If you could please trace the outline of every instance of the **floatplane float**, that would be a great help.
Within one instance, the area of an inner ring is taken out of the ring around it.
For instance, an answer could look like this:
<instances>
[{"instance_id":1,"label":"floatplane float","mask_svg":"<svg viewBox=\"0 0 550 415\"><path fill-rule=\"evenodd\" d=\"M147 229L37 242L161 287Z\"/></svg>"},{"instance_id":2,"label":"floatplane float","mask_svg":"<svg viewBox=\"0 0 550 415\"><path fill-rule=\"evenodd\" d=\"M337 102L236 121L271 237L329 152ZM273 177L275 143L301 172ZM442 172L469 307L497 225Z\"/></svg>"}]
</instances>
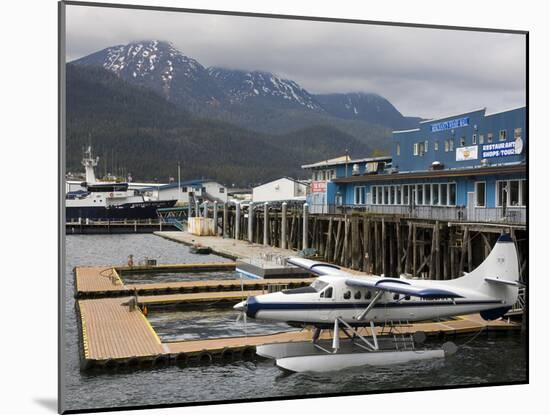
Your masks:
<instances>
[{"instance_id":1,"label":"floatplane float","mask_svg":"<svg viewBox=\"0 0 550 415\"><path fill-rule=\"evenodd\" d=\"M516 302L520 285L516 246L508 234L502 234L489 255L479 267L459 278L452 280L423 280L377 276L363 276L347 273L335 265L294 257L287 259L288 263L305 269L318 276L310 286L250 297L234 306L244 318L284 322L292 326L314 327L312 341L302 342L275 343L257 346L257 355L273 359L278 367L294 372L325 372L366 365L378 365L397 364L418 360L442 358L456 351L456 346L448 341L441 349L420 349L414 345L423 342L425 335L420 332L410 335L377 337L376 326L394 328L394 323L434 320L478 312L486 321L502 317ZM332 329L331 340L320 340L321 330ZM360 332L362 327L371 327L368 334ZM340 339L340 331L346 335L346 339Z\"/></svg>"}]
</instances>

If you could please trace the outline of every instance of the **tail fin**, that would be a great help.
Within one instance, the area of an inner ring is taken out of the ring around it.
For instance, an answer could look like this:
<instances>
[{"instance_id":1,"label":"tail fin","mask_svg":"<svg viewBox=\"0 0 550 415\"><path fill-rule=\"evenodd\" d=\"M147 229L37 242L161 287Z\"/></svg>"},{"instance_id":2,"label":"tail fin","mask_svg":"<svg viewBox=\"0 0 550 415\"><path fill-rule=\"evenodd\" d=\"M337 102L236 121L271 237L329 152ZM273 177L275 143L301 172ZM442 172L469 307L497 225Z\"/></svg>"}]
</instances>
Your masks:
<instances>
[{"instance_id":1,"label":"tail fin","mask_svg":"<svg viewBox=\"0 0 550 415\"><path fill-rule=\"evenodd\" d=\"M491 252L483 262L476 269L462 277L449 281L449 285L466 289L470 289L489 296L502 299L507 306L511 306L517 301L519 282L519 270L517 250L515 244L509 234L502 234L497 241Z\"/></svg>"}]
</instances>

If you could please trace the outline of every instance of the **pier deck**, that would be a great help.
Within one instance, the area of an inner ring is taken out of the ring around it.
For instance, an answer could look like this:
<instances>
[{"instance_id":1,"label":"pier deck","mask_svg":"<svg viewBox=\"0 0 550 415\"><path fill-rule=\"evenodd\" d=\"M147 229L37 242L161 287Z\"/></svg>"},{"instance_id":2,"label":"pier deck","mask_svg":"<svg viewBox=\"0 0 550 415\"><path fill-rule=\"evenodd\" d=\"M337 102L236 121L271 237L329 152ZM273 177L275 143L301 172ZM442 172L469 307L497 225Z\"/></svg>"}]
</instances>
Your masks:
<instances>
[{"instance_id":1,"label":"pier deck","mask_svg":"<svg viewBox=\"0 0 550 415\"><path fill-rule=\"evenodd\" d=\"M167 239L188 245L192 245L198 243L203 246L211 247L214 254L234 259L247 259L258 258L265 253L269 253L286 257L298 255L296 251L287 249L282 249L277 247L267 246L242 240L238 240L230 238L225 238L214 236L197 236L187 232L175 231L164 231L160 232L154 232L154 234Z\"/></svg>"},{"instance_id":2,"label":"pier deck","mask_svg":"<svg viewBox=\"0 0 550 415\"><path fill-rule=\"evenodd\" d=\"M209 361L216 357L220 357L228 351L235 353L253 350L258 345L277 342L306 341L311 339L311 332L307 330L288 332L266 335L169 342L162 343L145 316L138 307L131 312L128 303L130 297L81 300L78 301L83 349L83 366L88 367L95 364L99 366L145 362L196 359ZM506 330L519 330L522 325L502 320L486 322L477 315L470 315L442 322L417 323L401 326L396 329L402 333L412 333L423 330L428 336L474 333L484 329L489 331ZM210 301L225 297L237 300L241 299L241 292L234 293L214 293L165 296L139 297L140 304L159 304L177 301ZM321 338L329 338L330 333L325 330ZM380 335L384 335L381 328L375 328ZM365 328L367 334L371 329Z\"/></svg>"}]
</instances>

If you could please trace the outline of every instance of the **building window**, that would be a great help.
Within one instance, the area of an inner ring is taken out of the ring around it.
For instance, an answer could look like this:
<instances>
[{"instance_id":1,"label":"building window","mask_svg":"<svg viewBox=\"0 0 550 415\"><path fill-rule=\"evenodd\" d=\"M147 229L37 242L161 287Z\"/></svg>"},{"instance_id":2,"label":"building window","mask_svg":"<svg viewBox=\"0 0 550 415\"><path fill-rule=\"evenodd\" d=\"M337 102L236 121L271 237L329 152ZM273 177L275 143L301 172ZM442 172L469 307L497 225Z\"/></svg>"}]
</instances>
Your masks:
<instances>
[{"instance_id":1,"label":"building window","mask_svg":"<svg viewBox=\"0 0 550 415\"><path fill-rule=\"evenodd\" d=\"M423 149L423 153L427 153L428 151L428 140L425 140L424 142Z\"/></svg>"},{"instance_id":2,"label":"building window","mask_svg":"<svg viewBox=\"0 0 550 415\"><path fill-rule=\"evenodd\" d=\"M440 185L440 205L446 206L448 203L448 193L447 184L445 183L441 184Z\"/></svg>"},{"instance_id":3,"label":"building window","mask_svg":"<svg viewBox=\"0 0 550 415\"><path fill-rule=\"evenodd\" d=\"M379 205L383 204L383 186L379 186L377 187L378 197L378 203Z\"/></svg>"},{"instance_id":4,"label":"building window","mask_svg":"<svg viewBox=\"0 0 550 415\"><path fill-rule=\"evenodd\" d=\"M507 200L506 190L506 186L507 182L505 181L497 181L496 184L496 206L498 207L502 207L503 205Z\"/></svg>"},{"instance_id":5,"label":"building window","mask_svg":"<svg viewBox=\"0 0 550 415\"><path fill-rule=\"evenodd\" d=\"M423 185L419 184L417 185L416 186L416 204L418 205L422 205L423 203L423 190L422 192Z\"/></svg>"},{"instance_id":6,"label":"building window","mask_svg":"<svg viewBox=\"0 0 550 415\"><path fill-rule=\"evenodd\" d=\"M187 190L187 186L184 186L181 188L183 193L187 193L188 189Z\"/></svg>"},{"instance_id":7,"label":"building window","mask_svg":"<svg viewBox=\"0 0 550 415\"><path fill-rule=\"evenodd\" d=\"M371 189L371 195L372 193L371 199L371 203L374 205L378 204L377 203L377 191L376 186L372 186Z\"/></svg>"},{"instance_id":8,"label":"building window","mask_svg":"<svg viewBox=\"0 0 550 415\"><path fill-rule=\"evenodd\" d=\"M522 128L516 128L514 131L514 136L515 140L517 138L521 138L522 134Z\"/></svg>"},{"instance_id":9,"label":"building window","mask_svg":"<svg viewBox=\"0 0 550 415\"><path fill-rule=\"evenodd\" d=\"M449 183L449 205L454 206L456 205L456 183Z\"/></svg>"},{"instance_id":10,"label":"building window","mask_svg":"<svg viewBox=\"0 0 550 415\"><path fill-rule=\"evenodd\" d=\"M439 184L432 184L432 204L434 205L438 205L439 203Z\"/></svg>"},{"instance_id":11,"label":"building window","mask_svg":"<svg viewBox=\"0 0 550 415\"><path fill-rule=\"evenodd\" d=\"M365 187L363 186L357 186L355 187L354 204L358 205L362 205L365 204Z\"/></svg>"},{"instance_id":12,"label":"building window","mask_svg":"<svg viewBox=\"0 0 550 415\"><path fill-rule=\"evenodd\" d=\"M526 180L522 180L520 181L521 187L521 206L527 206L528 199L527 190L527 182Z\"/></svg>"},{"instance_id":13,"label":"building window","mask_svg":"<svg viewBox=\"0 0 550 415\"><path fill-rule=\"evenodd\" d=\"M432 201L431 200L431 185L429 184L425 184L424 187L424 204L427 205L431 205Z\"/></svg>"},{"instance_id":14,"label":"building window","mask_svg":"<svg viewBox=\"0 0 550 415\"><path fill-rule=\"evenodd\" d=\"M487 136L487 141L488 143L492 143L493 141L493 135L492 133L488 133Z\"/></svg>"},{"instance_id":15,"label":"building window","mask_svg":"<svg viewBox=\"0 0 550 415\"><path fill-rule=\"evenodd\" d=\"M221 194L225 193L225 188L221 187L219 189L219 193Z\"/></svg>"},{"instance_id":16,"label":"building window","mask_svg":"<svg viewBox=\"0 0 550 415\"><path fill-rule=\"evenodd\" d=\"M450 152L454 151L454 141L455 140L451 139L449 141L449 151L452 151Z\"/></svg>"},{"instance_id":17,"label":"building window","mask_svg":"<svg viewBox=\"0 0 550 415\"><path fill-rule=\"evenodd\" d=\"M445 140L444 145L444 151L447 152L449 151L449 140Z\"/></svg>"},{"instance_id":18,"label":"building window","mask_svg":"<svg viewBox=\"0 0 550 415\"><path fill-rule=\"evenodd\" d=\"M517 180L512 180L510 181L509 182L509 205L512 206L519 206L519 181Z\"/></svg>"},{"instance_id":19,"label":"building window","mask_svg":"<svg viewBox=\"0 0 550 415\"><path fill-rule=\"evenodd\" d=\"M413 146L413 154L414 156L418 156L419 151L418 147L418 143L414 143Z\"/></svg>"},{"instance_id":20,"label":"building window","mask_svg":"<svg viewBox=\"0 0 550 415\"><path fill-rule=\"evenodd\" d=\"M461 137L460 140L460 146L465 146L466 142L466 141L465 137Z\"/></svg>"},{"instance_id":21,"label":"building window","mask_svg":"<svg viewBox=\"0 0 550 415\"><path fill-rule=\"evenodd\" d=\"M395 204L395 188L392 184L389 189L390 195L389 194L390 199L390 203L391 205Z\"/></svg>"},{"instance_id":22,"label":"building window","mask_svg":"<svg viewBox=\"0 0 550 415\"><path fill-rule=\"evenodd\" d=\"M500 130L499 133L499 141L506 141L507 133L506 135L506 130Z\"/></svg>"},{"instance_id":23,"label":"building window","mask_svg":"<svg viewBox=\"0 0 550 415\"><path fill-rule=\"evenodd\" d=\"M473 134L472 137L472 143L473 145L477 144L477 134Z\"/></svg>"},{"instance_id":24,"label":"building window","mask_svg":"<svg viewBox=\"0 0 550 415\"><path fill-rule=\"evenodd\" d=\"M475 199L476 203L475 206L478 207L486 207L486 183L484 182L476 182L475 185Z\"/></svg>"},{"instance_id":25,"label":"building window","mask_svg":"<svg viewBox=\"0 0 550 415\"><path fill-rule=\"evenodd\" d=\"M399 156L400 156L400 143L397 143L396 146L396 155Z\"/></svg>"},{"instance_id":26,"label":"building window","mask_svg":"<svg viewBox=\"0 0 550 415\"><path fill-rule=\"evenodd\" d=\"M479 135L479 144L484 144L484 135Z\"/></svg>"},{"instance_id":27,"label":"building window","mask_svg":"<svg viewBox=\"0 0 550 415\"><path fill-rule=\"evenodd\" d=\"M398 185L396 187L396 202L394 202L398 205L401 205L402 203L402 186Z\"/></svg>"},{"instance_id":28,"label":"building window","mask_svg":"<svg viewBox=\"0 0 550 415\"><path fill-rule=\"evenodd\" d=\"M439 143L436 139L436 141L434 141L434 151L438 151L439 147Z\"/></svg>"},{"instance_id":29,"label":"building window","mask_svg":"<svg viewBox=\"0 0 550 415\"><path fill-rule=\"evenodd\" d=\"M389 202L389 193L388 186L383 186L384 194L384 202L383 202L386 206Z\"/></svg>"},{"instance_id":30,"label":"building window","mask_svg":"<svg viewBox=\"0 0 550 415\"><path fill-rule=\"evenodd\" d=\"M409 203L409 185L403 185L403 203L404 205L408 205Z\"/></svg>"}]
</instances>

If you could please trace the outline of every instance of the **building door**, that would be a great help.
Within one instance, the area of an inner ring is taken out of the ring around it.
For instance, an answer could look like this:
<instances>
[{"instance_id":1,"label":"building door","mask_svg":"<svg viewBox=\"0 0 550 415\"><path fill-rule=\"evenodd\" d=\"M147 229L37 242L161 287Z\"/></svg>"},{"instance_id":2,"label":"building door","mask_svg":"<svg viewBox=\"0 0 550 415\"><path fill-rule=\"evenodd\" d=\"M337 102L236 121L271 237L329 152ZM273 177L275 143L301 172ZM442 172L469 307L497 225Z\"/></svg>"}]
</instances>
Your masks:
<instances>
[{"instance_id":1,"label":"building door","mask_svg":"<svg viewBox=\"0 0 550 415\"><path fill-rule=\"evenodd\" d=\"M475 192L468 192L467 195L467 220L471 221L475 221Z\"/></svg>"}]
</instances>

